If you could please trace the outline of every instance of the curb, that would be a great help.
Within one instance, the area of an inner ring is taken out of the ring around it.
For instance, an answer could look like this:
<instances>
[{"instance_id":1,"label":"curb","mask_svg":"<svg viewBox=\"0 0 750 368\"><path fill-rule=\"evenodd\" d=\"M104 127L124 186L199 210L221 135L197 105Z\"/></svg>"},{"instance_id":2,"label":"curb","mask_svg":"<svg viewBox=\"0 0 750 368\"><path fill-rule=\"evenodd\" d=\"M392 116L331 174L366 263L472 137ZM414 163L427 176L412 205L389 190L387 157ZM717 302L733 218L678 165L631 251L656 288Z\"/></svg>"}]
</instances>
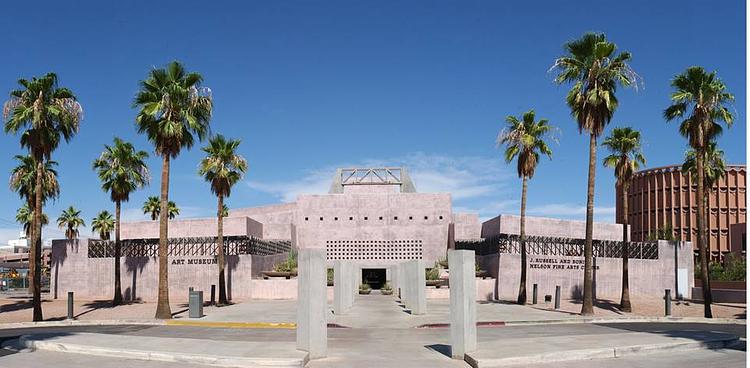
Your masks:
<instances>
[{"instance_id":1,"label":"curb","mask_svg":"<svg viewBox=\"0 0 750 368\"><path fill-rule=\"evenodd\" d=\"M219 328L242 328L265 329L296 329L296 323L286 322L223 322L201 321L179 320L167 320L163 325L170 326L187 326L196 327Z\"/></svg>"},{"instance_id":2,"label":"curb","mask_svg":"<svg viewBox=\"0 0 750 368\"><path fill-rule=\"evenodd\" d=\"M731 346L740 340L736 337L715 338L702 341L665 343L661 344L641 345L574 350L563 352L552 352L525 356L489 359L476 359L471 353L465 354L464 359L471 367L478 368L520 366L553 362L574 361L596 359L603 359L636 356L660 353L676 352L701 349L717 349Z\"/></svg>"},{"instance_id":3,"label":"curb","mask_svg":"<svg viewBox=\"0 0 750 368\"><path fill-rule=\"evenodd\" d=\"M257 358L238 356L233 357L223 356L191 354L182 352L163 352L136 350L131 350L123 348L112 348L78 344L48 342L35 340L29 335L24 335L14 342L15 346L33 350L40 350L91 355L104 357L132 359L150 361L174 362L219 367L287 367L291 368L304 367L310 358L308 354L303 359L288 358Z\"/></svg>"},{"instance_id":4,"label":"curb","mask_svg":"<svg viewBox=\"0 0 750 368\"><path fill-rule=\"evenodd\" d=\"M133 325L156 326L165 325L166 320L62 320L60 321L25 322L0 323L0 330L11 329L33 328L44 327L58 327L81 326L100 326L123 325Z\"/></svg>"},{"instance_id":5,"label":"curb","mask_svg":"<svg viewBox=\"0 0 750 368\"><path fill-rule=\"evenodd\" d=\"M628 318L579 318L546 320L530 320L508 321L479 321L476 323L477 327L503 327L545 325L568 324L603 324L626 323L692 323L715 324L729 324L746 325L746 320L716 318L712 319L693 317L630 317ZM414 326L419 329L430 328L449 328L451 323L431 323Z\"/></svg>"}]
</instances>

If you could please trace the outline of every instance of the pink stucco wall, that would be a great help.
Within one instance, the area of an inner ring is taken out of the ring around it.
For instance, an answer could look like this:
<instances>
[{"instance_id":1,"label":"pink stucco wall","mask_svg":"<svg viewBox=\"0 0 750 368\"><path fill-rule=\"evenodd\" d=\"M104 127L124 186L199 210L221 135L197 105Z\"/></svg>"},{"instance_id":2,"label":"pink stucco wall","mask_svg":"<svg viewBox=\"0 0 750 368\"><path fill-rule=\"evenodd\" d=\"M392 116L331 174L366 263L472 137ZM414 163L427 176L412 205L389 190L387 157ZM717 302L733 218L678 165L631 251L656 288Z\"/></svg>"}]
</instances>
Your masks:
<instances>
[{"instance_id":1,"label":"pink stucco wall","mask_svg":"<svg viewBox=\"0 0 750 368\"><path fill-rule=\"evenodd\" d=\"M216 236L217 232L217 218L202 218L200 219L189 219L173 220L169 221L168 231L170 238L179 237L195 237ZM238 236L249 235L260 237L263 232L263 224L257 221L247 217L226 217L223 222L223 234L226 236ZM121 239L159 238L159 221L140 221L138 222L123 222L121 232Z\"/></svg>"}]
</instances>

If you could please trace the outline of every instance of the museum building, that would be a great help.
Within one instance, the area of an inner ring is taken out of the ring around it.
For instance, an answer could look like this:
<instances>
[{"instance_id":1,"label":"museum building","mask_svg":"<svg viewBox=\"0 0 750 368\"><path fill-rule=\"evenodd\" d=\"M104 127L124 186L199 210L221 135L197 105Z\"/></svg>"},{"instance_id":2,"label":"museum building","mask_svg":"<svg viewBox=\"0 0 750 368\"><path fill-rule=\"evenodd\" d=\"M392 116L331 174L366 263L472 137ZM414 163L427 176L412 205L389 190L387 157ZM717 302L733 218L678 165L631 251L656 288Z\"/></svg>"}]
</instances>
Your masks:
<instances>
[{"instance_id":1,"label":"museum building","mask_svg":"<svg viewBox=\"0 0 750 368\"><path fill-rule=\"evenodd\" d=\"M346 168L336 170L328 194L300 194L295 202L258 207L231 209L223 224L229 296L235 299L280 299L296 297L296 280L263 277L296 248L325 248L329 267L337 260L355 262L361 271L362 282L377 287L392 279L391 270L397 264L411 260L423 260L426 267L431 267L446 257L448 248L471 249L477 251L478 263L487 271L488 279L478 280L478 299L495 299L517 287L518 269L517 265L519 216L503 215L481 222L477 214L453 212L451 193L419 193L405 167L382 168ZM170 297L184 299L189 286L208 291L218 278L215 264L217 223L215 217L169 221L169 275ZM73 290L83 298L106 298L112 296L113 242L94 239L63 240L53 240L52 261L52 289L55 294ZM158 221L124 222L121 230L122 248L122 285L126 299L155 300L158 288ZM540 255L535 259L570 258L581 260L585 223L581 221L528 217L526 226L530 255ZM603 265L606 257L616 263L621 256L622 224L596 223L594 229L595 247ZM661 274L670 267L651 267L662 260L672 262L676 252L662 250L654 243L634 243L630 255ZM562 272L562 281L539 274L538 282L548 288L563 283L564 290L575 291L579 279ZM600 280L602 293L619 293L619 282L613 279L619 271L612 273L613 281ZM448 297L444 288L428 292L433 297ZM664 283L674 285L675 270L671 271ZM659 293L663 292L663 282L652 285ZM536 280L532 270L529 281ZM529 266L543 269L545 265Z\"/></svg>"}]
</instances>

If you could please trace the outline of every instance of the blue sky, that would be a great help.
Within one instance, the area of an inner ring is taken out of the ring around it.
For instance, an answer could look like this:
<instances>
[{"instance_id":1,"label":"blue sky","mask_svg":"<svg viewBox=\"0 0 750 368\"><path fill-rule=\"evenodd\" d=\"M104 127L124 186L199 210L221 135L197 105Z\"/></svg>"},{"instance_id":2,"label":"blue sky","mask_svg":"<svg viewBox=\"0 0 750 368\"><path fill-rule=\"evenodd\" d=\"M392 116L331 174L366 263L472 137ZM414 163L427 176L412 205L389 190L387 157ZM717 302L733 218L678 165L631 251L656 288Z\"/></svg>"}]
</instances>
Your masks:
<instances>
[{"instance_id":1,"label":"blue sky","mask_svg":"<svg viewBox=\"0 0 750 368\"><path fill-rule=\"evenodd\" d=\"M91 168L91 162L115 135L135 143L139 148L153 152L147 140L136 133L131 103L139 82L151 69L178 58L190 69L202 73L215 98L212 131L243 140L240 150L251 166L245 182L238 184L228 202L231 207L246 207L291 200L299 193L326 192L334 167L360 165L407 165L419 191L448 191L454 193L454 208L487 216L518 211L520 184L513 167L505 165L494 142L507 114L519 114L531 108L560 129L553 160L542 161L529 187L529 214L584 219L588 139L579 134L563 100L568 87L555 85L547 69L562 52L562 44L588 31L602 31L622 49L633 53L632 66L644 80L643 89L618 91L620 106L609 128L628 124L642 130L648 167L681 163L686 146L674 123L666 124L660 115L669 102L669 80L691 64L717 71L735 95L736 125L719 140L730 163L746 163L745 3L741 1L681 1L577 2L423 1L272 1L258 2L139 1L13 2L4 5L0 20L4 48L0 60L0 92L3 96L16 87L16 80L55 71L62 85L75 91L86 113L79 135L53 154L59 165L62 195L46 208L52 219L71 203L82 210L87 222L100 210L113 208ZM183 217L211 215L216 201L195 171L202 152L196 147L173 160L170 197L183 209ZM598 221L614 221L613 171L597 167L596 201ZM8 190L0 190L0 242L15 236L19 228L12 222L20 200ZM149 161L153 179L149 187L134 194L124 207L126 219L142 219L139 208L146 196L158 193L160 162L153 156ZM0 173L8 173L13 165L12 156L22 152L16 136L0 134ZM54 226L46 229L45 238L62 235Z\"/></svg>"}]
</instances>

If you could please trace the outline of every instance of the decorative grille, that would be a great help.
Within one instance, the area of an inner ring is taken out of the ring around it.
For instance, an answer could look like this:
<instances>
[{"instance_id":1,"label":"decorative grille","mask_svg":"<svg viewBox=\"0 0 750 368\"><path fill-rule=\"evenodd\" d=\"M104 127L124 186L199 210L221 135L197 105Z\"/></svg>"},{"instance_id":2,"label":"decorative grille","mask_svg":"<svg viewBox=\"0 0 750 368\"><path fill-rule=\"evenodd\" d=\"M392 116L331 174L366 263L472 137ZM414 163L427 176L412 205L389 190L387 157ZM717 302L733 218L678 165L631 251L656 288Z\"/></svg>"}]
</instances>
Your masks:
<instances>
[{"instance_id":1,"label":"decorative grille","mask_svg":"<svg viewBox=\"0 0 750 368\"><path fill-rule=\"evenodd\" d=\"M327 260L395 260L422 259L423 251L422 240L335 240L326 242Z\"/></svg>"},{"instance_id":2,"label":"decorative grille","mask_svg":"<svg viewBox=\"0 0 750 368\"><path fill-rule=\"evenodd\" d=\"M541 255L574 256L583 256L585 240L573 238L537 236L526 236L526 254ZM456 249L474 250L479 255L486 255L500 253L520 254L520 235L501 234L493 237L471 240L456 240L455 245ZM612 258L622 258L623 242L610 240L593 240L593 257ZM659 258L657 242L628 242L629 259L641 259L654 260Z\"/></svg>"},{"instance_id":3,"label":"decorative grille","mask_svg":"<svg viewBox=\"0 0 750 368\"><path fill-rule=\"evenodd\" d=\"M225 236L224 241L224 251L226 255L269 255L287 252L291 249L291 240L261 239L255 237L239 236ZM217 254L216 237L186 237L182 238L169 238L168 256L211 256ZM126 257L158 257L159 238L149 238L147 239L131 239L121 240L121 256ZM89 239L88 258L103 258L114 257L114 241Z\"/></svg>"}]
</instances>

